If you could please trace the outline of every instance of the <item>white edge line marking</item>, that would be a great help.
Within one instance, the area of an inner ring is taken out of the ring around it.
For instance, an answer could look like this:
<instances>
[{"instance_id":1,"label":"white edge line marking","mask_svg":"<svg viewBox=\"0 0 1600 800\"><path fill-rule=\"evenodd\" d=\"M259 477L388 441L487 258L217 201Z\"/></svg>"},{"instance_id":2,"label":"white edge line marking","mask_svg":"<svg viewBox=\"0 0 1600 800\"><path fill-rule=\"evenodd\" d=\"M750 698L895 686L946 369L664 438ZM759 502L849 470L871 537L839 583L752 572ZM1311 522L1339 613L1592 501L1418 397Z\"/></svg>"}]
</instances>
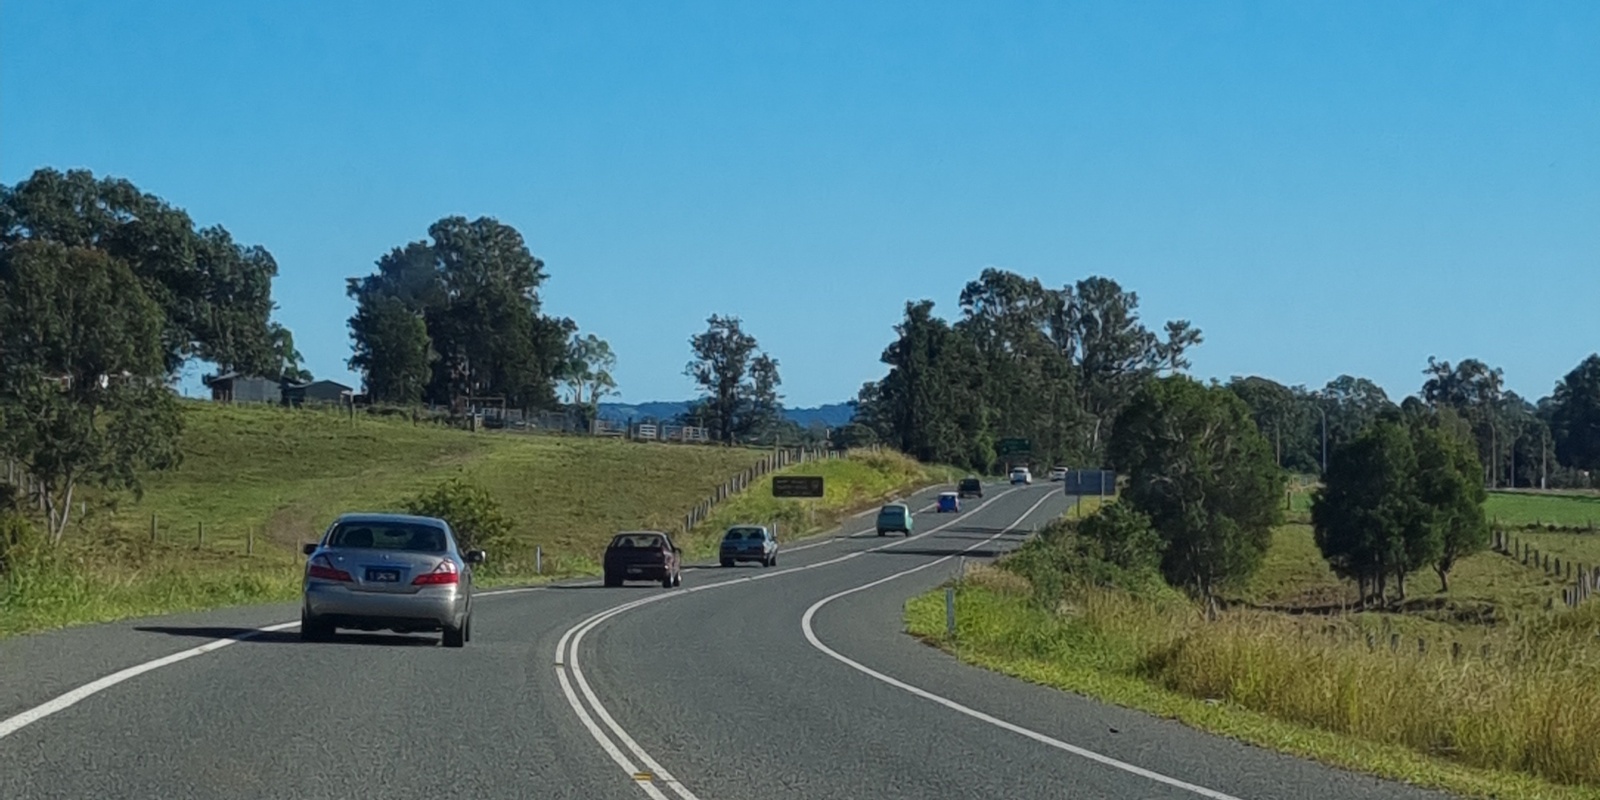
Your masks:
<instances>
[{"instance_id":1,"label":"white edge line marking","mask_svg":"<svg viewBox=\"0 0 1600 800\"><path fill-rule=\"evenodd\" d=\"M0 738L4 738L31 724L68 708L98 693L142 674L207 653L268 633L299 626L299 621L294 621L241 632L238 636L214 640L205 644L115 672L58 696L42 704L0 722Z\"/></svg>"},{"instance_id":2,"label":"white edge line marking","mask_svg":"<svg viewBox=\"0 0 1600 800\"><path fill-rule=\"evenodd\" d=\"M889 549L933 534L957 524L979 509L1011 491L1006 489L983 501L951 520L914 536L900 538L886 544L811 564L722 581L648 596L601 611L566 630L557 642L555 667L568 702L597 743L632 777L637 771L610 736L593 723L593 716L598 716L621 742L650 770L684 800L700 800L692 792L663 768L611 716L583 675L579 661L579 645L586 634L613 617L641 606L701 591L814 569L852 559L864 554ZM578 696L570 690L567 674L570 669L572 679L595 712L592 717ZM654 799L659 792L650 782L634 781ZM1024 519L1050 498L1048 493L1025 512ZM1014 528L1016 524L986 541L991 541ZM923 566L931 566L949 559L945 557Z\"/></svg>"},{"instance_id":3,"label":"white edge line marking","mask_svg":"<svg viewBox=\"0 0 1600 800\"><path fill-rule=\"evenodd\" d=\"M864 674L914 695L934 702L978 720L1058 749L1131 774L1215 800L1241 800L1236 797L1177 779L1082 748L976 710L872 669L841 654L822 643L814 631L813 620L817 611L836 599L869 589L887 582L931 567L955 557L950 555L826 597L809 607L802 617L801 626L805 637L812 646L834 659ZM1003 531L963 549L963 553L982 547L1014 529L1048 499L1048 494Z\"/></svg>"}]
</instances>

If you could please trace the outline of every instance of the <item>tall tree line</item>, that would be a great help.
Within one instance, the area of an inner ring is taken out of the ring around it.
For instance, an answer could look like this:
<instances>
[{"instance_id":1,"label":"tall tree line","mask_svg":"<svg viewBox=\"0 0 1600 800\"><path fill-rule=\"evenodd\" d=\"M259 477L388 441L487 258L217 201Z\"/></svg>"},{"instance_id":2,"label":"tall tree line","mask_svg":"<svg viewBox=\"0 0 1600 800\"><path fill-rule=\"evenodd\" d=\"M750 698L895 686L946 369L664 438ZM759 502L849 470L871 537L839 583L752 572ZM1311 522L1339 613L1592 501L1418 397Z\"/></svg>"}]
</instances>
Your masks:
<instances>
[{"instance_id":1,"label":"tall tree line","mask_svg":"<svg viewBox=\"0 0 1600 800\"><path fill-rule=\"evenodd\" d=\"M781 383L778 360L762 350L756 338L745 330L741 319L736 316L713 314L707 320L707 329L689 339L692 356L684 371L700 389L701 395L682 416L684 421L712 429L717 440L726 443L775 441L788 427L782 416L782 397L778 390Z\"/></svg>"},{"instance_id":2,"label":"tall tree line","mask_svg":"<svg viewBox=\"0 0 1600 800\"><path fill-rule=\"evenodd\" d=\"M1073 463L1099 460L1117 416L1148 377L1187 369L1186 351L1202 341L1201 332L1183 320L1168 322L1160 335L1140 321L1137 294L1104 277L1092 277L1058 289L1004 270L989 268L965 287L960 296L960 317L953 324L934 315L931 300L908 302L896 336L881 358L890 369L884 379L866 384L856 399L856 422L841 433L851 443L873 438L921 458L989 470L999 461L1001 439L1028 439L1034 460Z\"/></svg>"},{"instance_id":3,"label":"tall tree line","mask_svg":"<svg viewBox=\"0 0 1600 800\"><path fill-rule=\"evenodd\" d=\"M46 167L14 186L0 187L0 247L12 255L30 246L64 248L70 253L95 253L127 270L137 282L137 289L154 303L161 316L159 339L161 369L174 374L193 357L213 363L222 369L276 377L302 370L289 331L271 320L274 307L270 287L279 267L265 247L239 245L222 225L197 228L186 212L120 178L97 178L87 170L58 171Z\"/></svg>"},{"instance_id":4,"label":"tall tree line","mask_svg":"<svg viewBox=\"0 0 1600 800\"><path fill-rule=\"evenodd\" d=\"M1279 466L1291 472L1318 475L1329 452L1353 440L1381 414L1399 409L1382 388L1366 378L1341 375L1315 391L1301 385L1287 386L1260 376L1235 376L1225 385L1245 402L1262 433L1268 438Z\"/></svg>"},{"instance_id":5,"label":"tall tree line","mask_svg":"<svg viewBox=\"0 0 1600 800\"><path fill-rule=\"evenodd\" d=\"M1534 488L1586 485L1594 481L1592 473L1600 469L1600 355L1590 355L1556 384L1552 394L1533 403L1504 387L1503 371L1474 358L1454 363L1430 357L1418 393L1397 403L1368 379L1342 375L1315 392L1303 386L1287 386L1259 376L1234 377L1227 385L1249 405L1259 427L1272 443L1279 464L1292 472L1319 474L1324 454L1352 442L1385 413L1422 408L1453 412L1475 446L1484 486Z\"/></svg>"},{"instance_id":6,"label":"tall tree line","mask_svg":"<svg viewBox=\"0 0 1600 800\"><path fill-rule=\"evenodd\" d=\"M347 291L358 307L349 322L354 352L348 364L361 373L369 395L377 401L404 404L423 402L459 407L476 398L503 398L508 407L540 409L559 406L558 389L566 386L573 404L591 408L616 387L609 374L615 360L608 345L592 336L580 337L572 319L544 315L539 290L547 277L544 262L531 253L518 230L486 216L471 221L454 215L431 224L427 238L394 248L377 260L375 273L348 280Z\"/></svg>"},{"instance_id":7,"label":"tall tree line","mask_svg":"<svg viewBox=\"0 0 1600 800\"><path fill-rule=\"evenodd\" d=\"M190 359L210 360L221 368L275 377L303 377L290 332L272 321L271 284L278 266L264 247L239 245L221 225L198 229L184 211L122 179L97 178L90 172L41 169L14 186L0 187L0 454L17 461L38 485L35 501L44 512L51 538L58 541L71 518L75 490L82 485L139 490L141 471L176 465L182 422L169 382Z\"/></svg>"}]
</instances>

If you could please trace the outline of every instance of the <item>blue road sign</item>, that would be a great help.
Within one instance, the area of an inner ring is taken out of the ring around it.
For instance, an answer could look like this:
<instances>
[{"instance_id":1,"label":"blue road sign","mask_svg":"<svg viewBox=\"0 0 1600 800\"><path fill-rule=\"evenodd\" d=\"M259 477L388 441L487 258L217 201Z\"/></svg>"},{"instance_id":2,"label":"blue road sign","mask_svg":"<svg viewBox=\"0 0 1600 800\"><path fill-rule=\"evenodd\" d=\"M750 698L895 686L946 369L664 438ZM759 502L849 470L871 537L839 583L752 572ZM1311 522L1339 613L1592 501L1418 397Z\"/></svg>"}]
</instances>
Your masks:
<instances>
[{"instance_id":1,"label":"blue road sign","mask_svg":"<svg viewBox=\"0 0 1600 800\"><path fill-rule=\"evenodd\" d=\"M1108 496L1116 493L1116 473L1110 470L1092 469L1087 470L1069 469L1063 481L1063 490L1066 495L1077 496Z\"/></svg>"}]
</instances>

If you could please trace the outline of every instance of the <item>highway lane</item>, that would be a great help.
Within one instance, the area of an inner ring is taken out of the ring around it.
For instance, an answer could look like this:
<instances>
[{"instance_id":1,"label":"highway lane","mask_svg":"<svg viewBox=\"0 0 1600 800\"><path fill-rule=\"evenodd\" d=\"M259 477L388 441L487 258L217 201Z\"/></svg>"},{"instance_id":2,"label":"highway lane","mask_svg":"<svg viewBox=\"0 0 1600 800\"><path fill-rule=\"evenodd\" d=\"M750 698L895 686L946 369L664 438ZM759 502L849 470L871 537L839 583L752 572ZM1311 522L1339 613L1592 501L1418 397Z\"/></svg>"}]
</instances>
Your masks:
<instances>
[{"instance_id":1,"label":"highway lane","mask_svg":"<svg viewBox=\"0 0 1600 800\"><path fill-rule=\"evenodd\" d=\"M459 652L433 646L437 638L347 634L328 646L301 643L293 629L262 635L137 676L0 737L0 797L343 797L465 791L487 797L638 797L572 715L551 667L559 634L581 619L630 599L670 594L645 584L614 589L570 585L479 597L473 643ZM280 605L90 627L0 641L0 730L19 713L104 675L270 623L295 619L296 607ZM831 559L878 542L872 537L791 544L775 572ZM685 574L685 588L726 577L713 566ZM932 492L921 492L912 501L930 503Z\"/></svg>"},{"instance_id":2,"label":"highway lane","mask_svg":"<svg viewBox=\"0 0 1600 800\"><path fill-rule=\"evenodd\" d=\"M789 580L731 586L667 603L647 604L607 620L582 643L594 692L624 731L698 798L1022 797L1275 799L1320 798L1436 800L1443 795L1339 771L1209 735L1166 721L958 664L948 656L899 634L904 600L949 578L956 562L948 561L830 601L811 620L819 642L865 667L992 718L983 721L842 664L806 640L800 621L820 600L972 548L990 555L1017 545L1023 538L1006 527L1032 524L1064 511L1064 498L1032 506L1047 488L1037 487L1007 494L934 535ZM642 652L636 643L663 635L695 646ZM1053 741L1054 745L994 725L998 720ZM673 676L669 691L652 691L661 676ZM1063 750L1058 744L1085 748L1091 757Z\"/></svg>"},{"instance_id":3,"label":"highway lane","mask_svg":"<svg viewBox=\"0 0 1600 800\"><path fill-rule=\"evenodd\" d=\"M987 503L960 516L919 514L920 537L909 541L863 534L870 519L846 528L847 536L788 547L778 568L700 569L686 575L682 591L643 586L553 588L481 598L473 642L462 652L438 648L429 637L356 636L332 645L302 645L292 629L246 641L135 677L0 739L0 797L360 797L433 793L447 796L628 798L893 797L1196 797L1081 758L963 715L845 666L807 642L799 620L819 600L974 546L992 554L1021 541L1003 528L1020 519L1025 527L1064 510L1066 499L1038 486L1009 492L995 486ZM864 665L1037 731L1236 797L1424 797L1431 796L1255 750L1166 723L968 668L899 634L901 602L948 576L953 560L827 603L812 620L819 641ZM210 641L229 626L252 627L293 618L293 608L267 607L82 629L0 642L0 720L110 671ZM558 644L584 622L632 600L645 602L578 631L583 683L627 739L623 741L576 684L573 663L556 666ZM630 742L680 782L635 781L618 763L643 764ZM568 690L593 727L585 727L568 698Z\"/></svg>"}]
</instances>

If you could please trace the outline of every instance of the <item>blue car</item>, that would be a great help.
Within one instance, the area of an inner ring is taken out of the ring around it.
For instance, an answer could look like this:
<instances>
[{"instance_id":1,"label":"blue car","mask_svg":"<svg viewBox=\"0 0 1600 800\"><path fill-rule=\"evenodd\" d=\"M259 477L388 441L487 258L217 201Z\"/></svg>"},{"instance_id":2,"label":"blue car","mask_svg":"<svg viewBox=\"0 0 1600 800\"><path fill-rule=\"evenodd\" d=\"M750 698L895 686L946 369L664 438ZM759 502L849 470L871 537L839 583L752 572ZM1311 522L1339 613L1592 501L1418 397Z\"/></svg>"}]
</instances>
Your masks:
<instances>
[{"instance_id":1,"label":"blue car","mask_svg":"<svg viewBox=\"0 0 1600 800\"><path fill-rule=\"evenodd\" d=\"M938 495L936 509L937 513L958 513L961 509L960 499L958 493L954 492L943 492Z\"/></svg>"}]
</instances>

